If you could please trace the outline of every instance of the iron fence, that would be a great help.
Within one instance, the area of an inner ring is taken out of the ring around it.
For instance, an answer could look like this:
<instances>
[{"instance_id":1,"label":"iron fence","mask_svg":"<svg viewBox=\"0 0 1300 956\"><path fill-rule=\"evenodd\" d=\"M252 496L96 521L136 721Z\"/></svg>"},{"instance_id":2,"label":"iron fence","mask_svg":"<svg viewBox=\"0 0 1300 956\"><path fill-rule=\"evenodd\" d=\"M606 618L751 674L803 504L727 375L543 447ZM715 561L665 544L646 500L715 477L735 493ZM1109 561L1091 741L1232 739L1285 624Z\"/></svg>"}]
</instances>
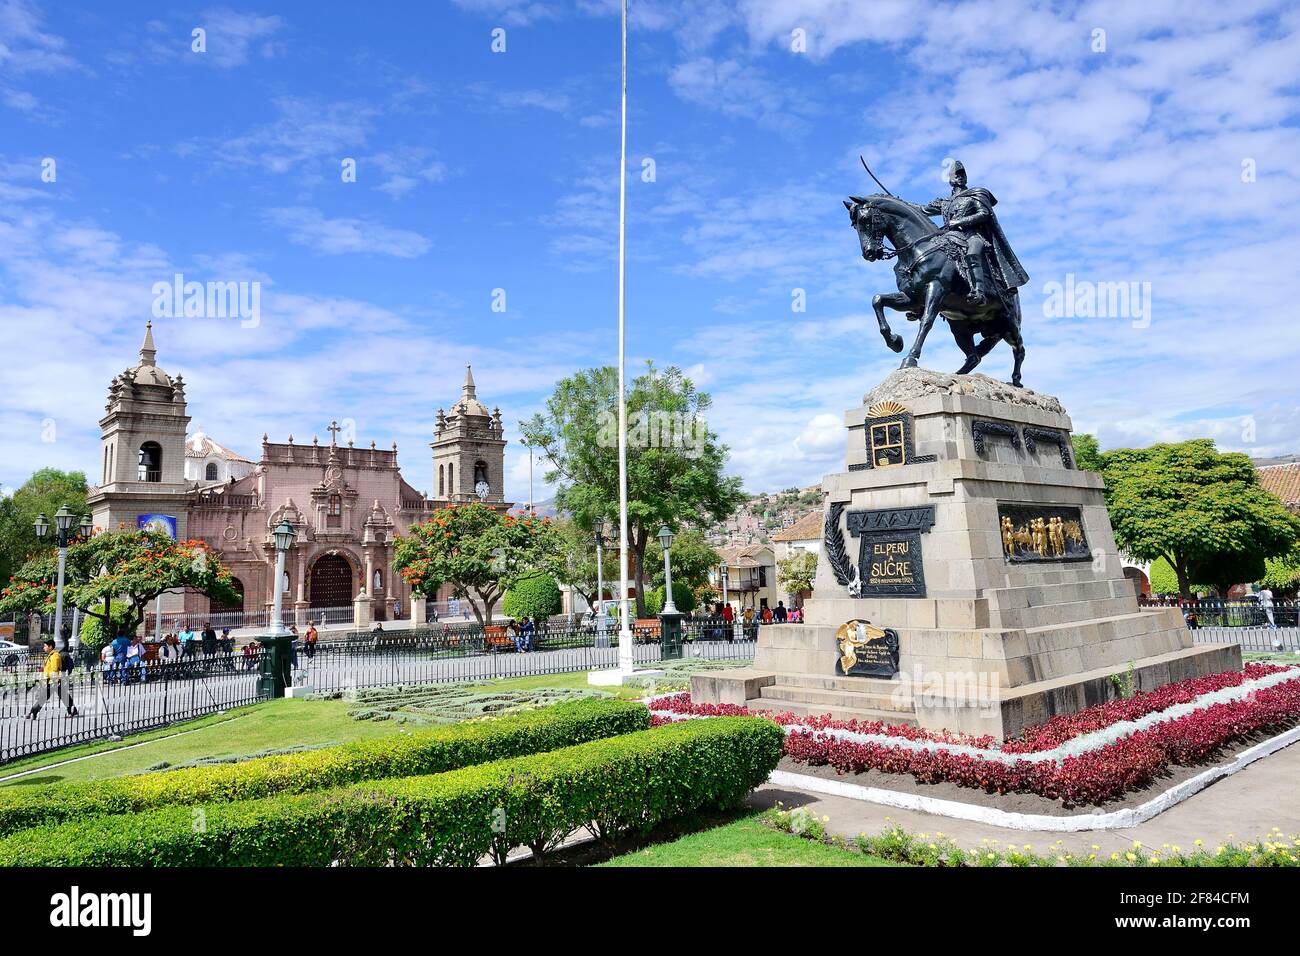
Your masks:
<instances>
[{"instance_id":1,"label":"iron fence","mask_svg":"<svg viewBox=\"0 0 1300 956\"><path fill-rule=\"evenodd\" d=\"M1191 630L1195 643L1235 643L1240 645L1245 652L1300 653L1300 627L1281 627L1235 626L1233 627L1198 627Z\"/></svg>"},{"instance_id":2,"label":"iron fence","mask_svg":"<svg viewBox=\"0 0 1300 956\"><path fill-rule=\"evenodd\" d=\"M313 648L297 644L292 663L295 684L306 684L321 692L338 692L369 687L534 676L612 668L618 666L618 632L610 630L604 643L591 626L570 625L562 627L546 626L533 635L498 635L495 630L472 627L444 632L441 628L427 628L400 636L376 635L350 640L322 643ZM741 661L752 660L756 643L753 638L711 639L703 633L684 642L681 657ZM657 625L634 628L633 656L637 666L650 666L665 660Z\"/></svg>"},{"instance_id":3,"label":"iron fence","mask_svg":"<svg viewBox=\"0 0 1300 956\"><path fill-rule=\"evenodd\" d=\"M227 653L168 662L94 666L50 676L37 673L7 673L0 677L0 764L70 745L117 737L260 701L260 674L263 652L246 656Z\"/></svg>"},{"instance_id":4,"label":"iron fence","mask_svg":"<svg viewBox=\"0 0 1300 956\"><path fill-rule=\"evenodd\" d=\"M1183 601L1176 599L1147 599L1142 602L1144 607L1178 607L1191 627L1242 628L1294 628L1300 625L1300 602L1289 600L1260 601L1256 599L1247 599L1231 601L1213 600Z\"/></svg>"},{"instance_id":5,"label":"iron fence","mask_svg":"<svg viewBox=\"0 0 1300 956\"><path fill-rule=\"evenodd\" d=\"M266 651L251 643L243 648L206 655L196 648L178 660L104 664L94 653L80 655L73 670L46 679L39 671L39 658L0 672L0 764L73 744L116 737L264 700L260 671ZM516 633L503 624L484 628L473 622L440 623L398 632L350 632L346 639L308 646L300 639L294 641L290 661L293 683L327 693L372 687L548 675L617 667L619 650L616 626L601 634L592 623L560 621L542 624L532 634ZM753 658L759 625L729 624L718 617L685 619L680 657L743 662ZM658 622L640 622L633 628L633 654L636 665L648 668L665 660ZM35 719L28 716L39 703ZM69 702L78 714L70 717Z\"/></svg>"}]
</instances>

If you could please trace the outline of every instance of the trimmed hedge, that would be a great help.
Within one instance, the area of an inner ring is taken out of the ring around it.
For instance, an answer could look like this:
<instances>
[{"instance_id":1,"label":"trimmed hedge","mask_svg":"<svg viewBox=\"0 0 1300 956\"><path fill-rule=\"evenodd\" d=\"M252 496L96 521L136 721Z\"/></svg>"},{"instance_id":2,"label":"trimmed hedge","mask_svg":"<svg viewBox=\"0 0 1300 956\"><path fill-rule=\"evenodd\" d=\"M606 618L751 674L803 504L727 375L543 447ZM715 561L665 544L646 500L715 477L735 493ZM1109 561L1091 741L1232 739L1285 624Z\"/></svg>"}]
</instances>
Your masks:
<instances>
[{"instance_id":1,"label":"trimmed hedge","mask_svg":"<svg viewBox=\"0 0 1300 956\"><path fill-rule=\"evenodd\" d=\"M87 783L0 788L0 836L30 827L91 815L132 813L171 805L254 799L282 793L303 793L371 779L437 773L504 758L532 754L645 729L649 726L649 712L639 703L615 700L591 700L562 704L540 710L402 734L299 753L258 758L237 763L187 768Z\"/></svg>"},{"instance_id":2,"label":"trimmed hedge","mask_svg":"<svg viewBox=\"0 0 1300 956\"><path fill-rule=\"evenodd\" d=\"M0 840L0 866L176 866L475 865L488 854L500 862L513 847L527 846L539 854L559 844L569 833L585 827L604 838L646 831L663 822L694 812L730 808L766 779L780 759L783 735L775 723L759 718L738 717L683 722L522 758L494 762L434 775L380 780L334 790L199 807L169 806L145 815L106 816L27 830Z\"/></svg>"}]
</instances>

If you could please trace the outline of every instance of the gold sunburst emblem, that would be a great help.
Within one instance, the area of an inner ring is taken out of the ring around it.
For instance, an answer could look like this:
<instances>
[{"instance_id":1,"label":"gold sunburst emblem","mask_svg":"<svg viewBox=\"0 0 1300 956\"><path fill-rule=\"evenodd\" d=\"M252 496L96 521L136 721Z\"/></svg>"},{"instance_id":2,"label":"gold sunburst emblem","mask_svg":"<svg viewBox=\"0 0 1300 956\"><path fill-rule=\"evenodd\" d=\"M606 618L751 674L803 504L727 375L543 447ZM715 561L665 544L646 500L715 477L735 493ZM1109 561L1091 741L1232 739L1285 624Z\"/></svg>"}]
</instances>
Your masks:
<instances>
[{"instance_id":1,"label":"gold sunburst emblem","mask_svg":"<svg viewBox=\"0 0 1300 956\"><path fill-rule=\"evenodd\" d=\"M894 415L907 412L907 407L898 402L893 400L887 400L873 404L868 410L870 417L876 418Z\"/></svg>"}]
</instances>

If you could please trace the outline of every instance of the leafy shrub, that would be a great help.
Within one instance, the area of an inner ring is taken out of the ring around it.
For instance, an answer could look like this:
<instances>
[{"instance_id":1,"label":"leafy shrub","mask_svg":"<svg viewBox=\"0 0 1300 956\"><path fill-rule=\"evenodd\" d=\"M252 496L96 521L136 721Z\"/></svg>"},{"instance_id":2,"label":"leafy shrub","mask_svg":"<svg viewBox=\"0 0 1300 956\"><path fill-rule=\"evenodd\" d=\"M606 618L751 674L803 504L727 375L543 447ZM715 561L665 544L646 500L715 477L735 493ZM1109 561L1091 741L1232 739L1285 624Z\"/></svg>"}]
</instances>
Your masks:
<instances>
[{"instance_id":1,"label":"leafy shrub","mask_svg":"<svg viewBox=\"0 0 1300 956\"><path fill-rule=\"evenodd\" d=\"M686 585L674 580L673 587L673 593L674 603L678 611L688 615L696 608L696 597L692 590ZM647 614L652 615L657 615L662 611L665 598L665 588L661 585L649 591L646 596L645 603Z\"/></svg>"},{"instance_id":2,"label":"leafy shrub","mask_svg":"<svg viewBox=\"0 0 1300 956\"><path fill-rule=\"evenodd\" d=\"M500 862L515 847L526 846L539 855L560 844L571 832L584 827L603 839L646 830L664 822L694 812L730 808L766 779L781 757L782 733L773 723L756 717L687 722L596 741L543 754L488 763L440 774L373 781L345 788L200 807L169 806L146 815L105 816L27 830L0 840L0 866L296 866L412 864L472 866L488 854Z\"/></svg>"},{"instance_id":3,"label":"leafy shrub","mask_svg":"<svg viewBox=\"0 0 1300 956\"><path fill-rule=\"evenodd\" d=\"M119 625L124 625L130 614L130 607L124 602L111 601L110 606L110 616L113 624L107 626L101 618L87 615L83 618L80 628L80 640L82 647L99 651L115 637Z\"/></svg>"},{"instance_id":4,"label":"leafy shrub","mask_svg":"<svg viewBox=\"0 0 1300 956\"><path fill-rule=\"evenodd\" d=\"M234 764L194 767L147 775L77 784L62 784L0 789L0 836L28 827L96 814L121 814L174 805L259 798L281 793L304 793L368 779L438 773L492 760L537 753L644 729L649 726L648 713L641 704L615 700L581 701L485 721L436 728L293 754L253 759Z\"/></svg>"},{"instance_id":5,"label":"leafy shrub","mask_svg":"<svg viewBox=\"0 0 1300 956\"><path fill-rule=\"evenodd\" d=\"M506 616L518 619L525 616L535 620L545 620L551 616L560 613L562 609L562 596L559 586L554 578L547 574L536 574L520 581L516 586L505 593L502 608Z\"/></svg>"}]
</instances>

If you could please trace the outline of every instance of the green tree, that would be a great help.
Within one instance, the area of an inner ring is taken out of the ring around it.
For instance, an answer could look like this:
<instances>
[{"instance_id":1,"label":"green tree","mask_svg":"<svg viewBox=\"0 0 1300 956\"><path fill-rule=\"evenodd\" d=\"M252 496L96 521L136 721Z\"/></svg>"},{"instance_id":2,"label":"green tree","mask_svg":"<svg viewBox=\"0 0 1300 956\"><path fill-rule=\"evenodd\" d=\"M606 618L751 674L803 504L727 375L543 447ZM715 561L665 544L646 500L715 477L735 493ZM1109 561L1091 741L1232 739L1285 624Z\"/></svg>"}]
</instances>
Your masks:
<instances>
[{"instance_id":1,"label":"green tree","mask_svg":"<svg viewBox=\"0 0 1300 956\"><path fill-rule=\"evenodd\" d=\"M805 591L812 591L817 567L817 555L804 550L796 550L777 564L778 586L787 593L793 596Z\"/></svg>"},{"instance_id":2,"label":"green tree","mask_svg":"<svg viewBox=\"0 0 1300 956\"><path fill-rule=\"evenodd\" d=\"M1300 520L1288 513L1280 501L1259 485L1255 468L1244 453L1219 453L1210 439L1197 439L1174 444L1159 444L1143 449L1119 449L1102 453L1106 503L1117 543L1123 551L1142 562L1164 557L1175 572L1180 596L1190 599L1194 580L1211 581L1219 587L1262 577L1266 558L1288 554L1300 538Z\"/></svg>"},{"instance_id":3,"label":"green tree","mask_svg":"<svg viewBox=\"0 0 1300 956\"><path fill-rule=\"evenodd\" d=\"M65 572L65 608L76 608L110 628L120 621L129 634L141 624L151 602L161 593L187 587L219 601L233 602L238 596L231 583L231 573L202 541L175 542L166 534L158 531L124 530L98 533L86 540L74 542L68 549ZM12 578L10 585L0 592L0 613L54 613L56 601L57 557L53 548L47 548L45 553L29 559ZM120 601L126 605L124 618L113 615L111 603Z\"/></svg>"},{"instance_id":4,"label":"green tree","mask_svg":"<svg viewBox=\"0 0 1300 956\"><path fill-rule=\"evenodd\" d=\"M743 499L739 478L723 475L727 452L703 418L712 401L675 367L659 370L649 363L646 372L635 379L627 393L627 452L629 559L637 589L637 615L644 616L646 550L661 525L679 529L726 519ZM615 367L588 369L558 383L543 413L520 425L525 439L548 464L546 480L557 485L556 503L587 531L597 515L617 524L619 509L618 429L618 381Z\"/></svg>"},{"instance_id":5,"label":"green tree","mask_svg":"<svg viewBox=\"0 0 1300 956\"><path fill-rule=\"evenodd\" d=\"M697 606L695 593L692 588L674 579L673 584L673 596L674 604L678 612L689 614L693 612ZM648 591L645 604L648 616L657 616L663 609L666 592L662 583Z\"/></svg>"},{"instance_id":6,"label":"green tree","mask_svg":"<svg viewBox=\"0 0 1300 956\"><path fill-rule=\"evenodd\" d=\"M1287 555L1266 559L1265 564L1265 573L1258 583L1275 591L1292 591L1300 586L1300 546Z\"/></svg>"},{"instance_id":7,"label":"green tree","mask_svg":"<svg viewBox=\"0 0 1300 956\"><path fill-rule=\"evenodd\" d=\"M37 516L43 513L51 520L60 507L66 505L79 520L85 512L88 490L85 474L79 471L65 472L50 467L35 471L11 496L0 497L0 584L8 582L25 560L45 549L35 534L34 527Z\"/></svg>"},{"instance_id":8,"label":"green tree","mask_svg":"<svg viewBox=\"0 0 1300 956\"><path fill-rule=\"evenodd\" d=\"M1098 441L1093 435L1085 433L1071 435L1071 439L1076 467L1080 470L1099 472L1104 468L1104 456L1100 449Z\"/></svg>"},{"instance_id":9,"label":"green tree","mask_svg":"<svg viewBox=\"0 0 1300 956\"><path fill-rule=\"evenodd\" d=\"M545 573L537 573L522 579L504 594L502 605L503 612L508 617L517 619L526 616L534 620L544 621L562 610L562 595L559 585L554 577Z\"/></svg>"},{"instance_id":10,"label":"green tree","mask_svg":"<svg viewBox=\"0 0 1300 956\"><path fill-rule=\"evenodd\" d=\"M589 606L594 607L596 603L598 582L595 546L593 533L582 529L573 520L565 519L555 522L560 543L561 553L556 576L561 583L567 585L584 598ZM616 551L608 547L603 547L601 574L607 595L611 590L611 584L616 594L619 569Z\"/></svg>"},{"instance_id":11,"label":"green tree","mask_svg":"<svg viewBox=\"0 0 1300 956\"><path fill-rule=\"evenodd\" d=\"M671 572L675 584L681 583L691 590L708 581L710 572L718 568L721 561L720 555L707 541L702 530L689 528L675 535L670 547ZM655 537L647 547L645 560L652 587L660 587L664 585L663 552L659 541Z\"/></svg>"},{"instance_id":12,"label":"green tree","mask_svg":"<svg viewBox=\"0 0 1300 956\"><path fill-rule=\"evenodd\" d=\"M551 519L505 514L479 502L445 508L425 523L411 526L408 535L396 539L394 566L414 592L435 599L440 585L449 584L455 596L469 602L481 626L491 623L493 610L502 595L523 579L539 572L557 573L561 566L561 544Z\"/></svg>"}]
</instances>

